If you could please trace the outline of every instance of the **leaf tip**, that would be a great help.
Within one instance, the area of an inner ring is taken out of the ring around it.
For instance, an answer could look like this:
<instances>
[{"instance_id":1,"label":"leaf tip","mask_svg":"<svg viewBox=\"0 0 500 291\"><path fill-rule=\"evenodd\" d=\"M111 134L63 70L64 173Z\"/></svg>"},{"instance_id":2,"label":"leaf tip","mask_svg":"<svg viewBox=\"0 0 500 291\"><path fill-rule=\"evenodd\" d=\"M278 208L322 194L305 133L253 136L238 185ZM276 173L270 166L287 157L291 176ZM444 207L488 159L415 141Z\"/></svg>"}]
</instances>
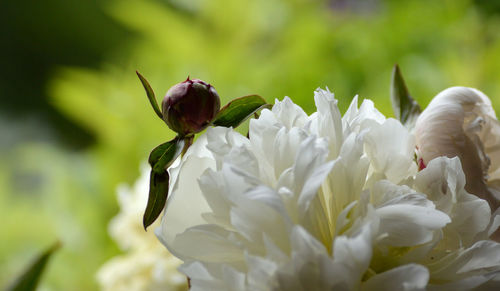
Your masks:
<instances>
[{"instance_id":1,"label":"leaf tip","mask_svg":"<svg viewBox=\"0 0 500 291\"><path fill-rule=\"evenodd\" d=\"M141 83L145 90L148 98L153 109L159 118L163 120L163 115L159 107L158 106L155 94L151 86L145 77L136 70L136 73L139 78Z\"/></svg>"},{"instance_id":2,"label":"leaf tip","mask_svg":"<svg viewBox=\"0 0 500 291\"><path fill-rule=\"evenodd\" d=\"M63 243L59 240L58 240L55 242L54 243L50 249L52 250L50 251L56 251L60 249L61 247L62 249Z\"/></svg>"},{"instance_id":3,"label":"leaf tip","mask_svg":"<svg viewBox=\"0 0 500 291\"><path fill-rule=\"evenodd\" d=\"M397 78L398 79L403 80L400 67L399 67L398 63L395 63L393 67L392 74L392 79L391 77L393 84Z\"/></svg>"},{"instance_id":4,"label":"leaf tip","mask_svg":"<svg viewBox=\"0 0 500 291\"><path fill-rule=\"evenodd\" d=\"M147 228L151 225L149 224L148 224L144 216L143 221L143 225L145 232L147 232Z\"/></svg>"}]
</instances>

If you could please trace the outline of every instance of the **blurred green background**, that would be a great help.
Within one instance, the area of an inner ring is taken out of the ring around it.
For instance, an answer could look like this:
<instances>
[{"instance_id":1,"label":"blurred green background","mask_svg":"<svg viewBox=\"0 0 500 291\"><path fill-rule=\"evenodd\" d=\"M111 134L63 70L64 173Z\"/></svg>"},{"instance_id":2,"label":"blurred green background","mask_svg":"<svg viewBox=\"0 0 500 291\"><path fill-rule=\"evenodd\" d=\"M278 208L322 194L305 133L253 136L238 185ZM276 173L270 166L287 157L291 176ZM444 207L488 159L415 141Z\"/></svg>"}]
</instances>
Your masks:
<instances>
[{"instance_id":1,"label":"blurred green background","mask_svg":"<svg viewBox=\"0 0 500 291\"><path fill-rule=\"evenodd\" d=\"M491 98L496 108L500 108L500 8L497 1L450 0L446 1L308 0L104 0L100 1L30 0L20 1L6 0L0 9L1 53L0 88L0 218L2 224L0 231L0 287L4 286L28 263L32 256L59 238L65 246L54 258L41 285L41 290L96 290L95 272L104 261L120 252L107 233L108 222L118 211L115 189L120 182L131 183L138 177L140 165L154 146L172 137L172 133L156 117L135 74L136 69L147 77L160 98L170 86L190 76L208 81L215 86L224 103L235 97L255 93L271 101L289 96L309 113L314 110L313 91L318 87L329 87L339 100L343 112L354 95L372 99L384 114L392 116L389 100L390 73L394 64L399 62L411 93L424 107L434 95L449 86L461 85L479 88Z\"/></svg>"}]
</instances>

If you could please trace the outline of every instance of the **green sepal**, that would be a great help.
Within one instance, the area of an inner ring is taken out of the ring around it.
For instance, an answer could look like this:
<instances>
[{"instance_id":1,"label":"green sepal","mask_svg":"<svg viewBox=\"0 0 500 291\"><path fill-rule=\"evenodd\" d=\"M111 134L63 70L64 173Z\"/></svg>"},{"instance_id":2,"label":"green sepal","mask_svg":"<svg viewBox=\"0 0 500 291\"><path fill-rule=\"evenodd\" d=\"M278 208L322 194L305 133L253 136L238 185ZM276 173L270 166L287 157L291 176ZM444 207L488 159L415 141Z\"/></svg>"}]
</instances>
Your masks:
<instances>
[{"instance_id":1,"label":"green sepal","mask_svg":"<svg viewBox=\"0 0 500 291\"><path fill-rule=\"evenodd\" d=\"M231 127L235 128L247 119L251 117L254 113L264 108L269 108L272 106L266 103L266 101L261 97L257 95L250 95L237 98L231 101L222 108L217 115L212 123L215 126Z\"/></svg>"},{"instance_id":2,"label":"green sepal","mask_svg":"<svg viewBox=\"0 0 500 291\"><path fill-rule=\"evenodd\" d=\"M412 98L408 90L398 65L396 64L394 67L392 74L390 94L393 110L396 117L398 119L405 125L408 127L413 127L421 111L420 107L416 101Z\"/></svg>"},{"instance_id":3,"label":"green sepal","mask_svg":"<svg viewBox=\"0 0 500 291\"><path fill-rule=\"evenodd\" d=\"M163 115L157 103L157 98L156 100L155 94L152 88L149 83L144 76L142 76L137 70L136 73L140 80L146 92L148 98L156 114L157 114L159 118L163 120Z\"/></svg>"},{"instance_id":4,"label":"green sepal","mask_svg":"<svg viewBox=\"0 0 500 291\"><path fill-rule=\"evenodd\" d=\"M152 169L150 175L150 186L148 200L143 219L143 225L146 230L158 217L164 208L168 195L169 185L169 175L166 169L170 166L181 153L183 151L185 143L185 139L177 137L172 140L156 147L151 153L148 160Z\"/></svg>"},{"instance_id":5,"label":"green sepal","mask_svg":"<svg viewBox=\"0 0 500 291\"><path fill-rule=\"evenodd\" d=\"M49 260L55 251L61 247L61 242L57 242L40 254L33 262L31 266L25 270L21 276L17 278L13 284L6 289L12 291L32 291L36 290L36 288L45 269Z\"/></svg>"}]
</instances>

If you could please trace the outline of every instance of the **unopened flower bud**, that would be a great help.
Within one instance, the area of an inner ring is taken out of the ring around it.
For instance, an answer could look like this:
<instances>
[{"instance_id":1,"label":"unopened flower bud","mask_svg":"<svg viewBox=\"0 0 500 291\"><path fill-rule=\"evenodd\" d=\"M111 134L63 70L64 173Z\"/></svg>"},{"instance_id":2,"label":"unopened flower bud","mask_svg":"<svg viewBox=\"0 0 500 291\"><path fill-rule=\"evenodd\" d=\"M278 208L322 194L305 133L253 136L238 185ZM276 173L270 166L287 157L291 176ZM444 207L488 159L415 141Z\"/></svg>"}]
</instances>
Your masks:
<instances>
[{"instance_id":1,"label":"unopened flower bud","mask_svg":"<svg viewBox=\"0 0 500 291\"><path fill-rule=\"evenodd\" d=\"M185 81L177 84L170 88L162 102L162 111L164 120L170 129L182 135L186 135L199 132L206 128L215 117L220 108L220 99L215 89L210 84L198 79L190 80L189 78Z\"/></svg>"}]
</instances>

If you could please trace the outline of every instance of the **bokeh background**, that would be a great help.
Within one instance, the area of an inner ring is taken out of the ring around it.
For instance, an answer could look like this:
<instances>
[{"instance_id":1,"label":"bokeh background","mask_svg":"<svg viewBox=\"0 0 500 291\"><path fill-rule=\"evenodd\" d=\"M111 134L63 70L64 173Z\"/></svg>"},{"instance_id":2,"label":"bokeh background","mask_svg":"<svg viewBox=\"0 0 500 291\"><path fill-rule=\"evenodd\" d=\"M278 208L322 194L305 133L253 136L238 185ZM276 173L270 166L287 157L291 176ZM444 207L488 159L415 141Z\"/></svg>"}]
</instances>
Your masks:
<instances>
[{"instance_id":1,"label":"bokeh background","mask_svg":"<svg viewBox=\"0 0 500 291\"><path fill-rule=\"evenodd\" d=\"M289 96L309 113L314 110L313 91L318 87L328 87L336 94L342 113L355 95L374 100L378 109L388 116L393 116L389 101L390 74L394 64L399 63L411 93L423 107L437 93L448 86L461 85L479 88L490 96L496 109L500 109L500 6L498 1L446 0L412 0L408 1L386 0L136 0L68 1L64 0L2 1L0 12L0 99L0 289L18 274L36 253L59 238L65 246L55 255L41 285L41 290L98 290L94 274L101 264L120 252L107 233L108 222L118 211L115 190L119 183L132 183L139 176L139 167L154 146L174 136L155 115L135 74L136 69L147 77L160 98L171 85L191 76L214 84L224 102L235 97L255 93L271 101Z\"/></svg>"}]
</instances>

